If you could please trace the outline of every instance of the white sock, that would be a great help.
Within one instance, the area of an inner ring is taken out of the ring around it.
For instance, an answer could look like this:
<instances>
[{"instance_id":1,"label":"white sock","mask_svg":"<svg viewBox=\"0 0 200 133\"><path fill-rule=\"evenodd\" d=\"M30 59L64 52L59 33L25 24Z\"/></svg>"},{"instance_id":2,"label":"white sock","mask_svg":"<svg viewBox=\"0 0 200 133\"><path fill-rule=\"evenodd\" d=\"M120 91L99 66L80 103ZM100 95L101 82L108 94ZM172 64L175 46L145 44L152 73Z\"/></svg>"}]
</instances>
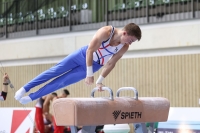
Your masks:
<instances>
[{"instance_id":1,"label":"white sock","mask_svg":"<svg viewBox=\"0 0 200 133\"><path fill-rule=\"evenodd\" d=\"M82 130L79 130L78 133L82 133Z\"/></svg>"},{"instance_id":2,"label":"white sock","mask_svg":"<svg viewBox=\"0 0 200 133\"><path fill-rule=\"evenodd\" d=\"M21 87L15 94L14 98L17 100L20 100L22 97L26 92L27 91L23 88L25 87Z\"/></svg>"},{"instance_id":3,"label":"white sock","mask_svg":"<svg viewBox=\"0 0 200 133\"><path fill-rule=\"evenodd\" d=\"M22 104L26 104L33 101L32 100L29 96L24 96L26 97L23 97L18 101Z\"/></svg>"}]
</instances>

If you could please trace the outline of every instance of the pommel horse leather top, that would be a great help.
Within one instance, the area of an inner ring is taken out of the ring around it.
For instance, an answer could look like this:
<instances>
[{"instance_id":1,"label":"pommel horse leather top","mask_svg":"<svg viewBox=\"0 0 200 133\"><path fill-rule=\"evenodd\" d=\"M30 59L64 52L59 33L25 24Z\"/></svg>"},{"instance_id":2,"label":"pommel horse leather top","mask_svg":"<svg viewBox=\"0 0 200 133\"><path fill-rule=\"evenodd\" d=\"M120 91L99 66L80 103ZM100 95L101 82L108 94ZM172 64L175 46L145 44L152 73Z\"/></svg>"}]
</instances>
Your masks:
<instances>
[{"instance_id":1,"label":"pommel horse leather top","mask_svg":"<svg viewBox=\"0 0 200 133\"><path fill-rule=\"evenodd\" d=\"M138 99L138 94L136 89L132 87L128 87L120 88L117 92L117 97L113 98L112 94L112 90L105 86L104 90L110 90L110 98L94 98L94 92L98 89L96 88L93 90L91 95L93 98L63 98L55 100L52 105L53 107L53 111L56 122L58 126L76 126L99 125L112 124L133 123L156 122L167 121L170 105L168 99L160 97L139 97ZM123 88L134 90L135 94L135 98L127 97L119 97L119 93Z\"/></svg>"}]
</instances>

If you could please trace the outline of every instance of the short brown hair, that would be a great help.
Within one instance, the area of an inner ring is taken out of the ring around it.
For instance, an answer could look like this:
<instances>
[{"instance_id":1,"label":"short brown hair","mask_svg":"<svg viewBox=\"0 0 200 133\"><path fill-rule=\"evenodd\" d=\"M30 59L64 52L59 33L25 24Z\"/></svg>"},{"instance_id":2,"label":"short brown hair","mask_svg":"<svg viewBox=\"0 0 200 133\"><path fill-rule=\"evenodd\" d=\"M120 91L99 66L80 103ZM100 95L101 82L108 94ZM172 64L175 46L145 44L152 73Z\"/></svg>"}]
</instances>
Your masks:
<instances>
[{"instance_id":1,"label":"short brown hair","mask_svg":"<svg viewBox=\"0 0 200 133\"><path fill-rule=\"evenodd\" d=\"M70 95L70 92L66 89L63 90L63 91L66 95Z\"/></svg>"},{"instance_id":2,"label":"short brown hair","mask_svg":"<svg viewBox=\"0 0 200 133\"><path fill-rule=\"evenodd\" d=\"M135 36L138 40L138 42L141 38L141 30L139 26L134 23L130 23L126 25L125 25L123 29L123 30L127 32L127 34L131 36Z\"/></svg>"}]
</instances>

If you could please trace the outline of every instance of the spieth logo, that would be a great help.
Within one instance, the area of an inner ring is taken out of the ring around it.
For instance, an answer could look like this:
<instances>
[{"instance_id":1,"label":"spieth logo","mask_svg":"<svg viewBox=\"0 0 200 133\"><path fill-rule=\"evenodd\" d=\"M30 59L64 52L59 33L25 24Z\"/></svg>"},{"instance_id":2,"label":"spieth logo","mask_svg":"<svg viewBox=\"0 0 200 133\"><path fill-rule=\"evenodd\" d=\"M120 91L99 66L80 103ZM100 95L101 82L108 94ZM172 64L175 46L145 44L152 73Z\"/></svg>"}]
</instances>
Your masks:
<instances>
[{"instance_id":1,"label":"spieth logo","mask_svg":"<svg viewBox=\"0 0 200 133\"><path fill-rule=\"evenodd\" d=\"M117 110L112 113L114 117L115 121L116 121L116 120L121 113L121 119L141 119L142 117L142 112L121 112L121 110Z\"/></svg>"},{"instance_id":2,"label":"spieth logo","mask_svg":"<svg viewBox=\"0 0 200 133\"><path fill-rule=\"evenodd\" d=\"M112 113L114 117L115 120L115 122L121 112L121 110L117 111L115 111Z\"/></svg>"}]
</instances>

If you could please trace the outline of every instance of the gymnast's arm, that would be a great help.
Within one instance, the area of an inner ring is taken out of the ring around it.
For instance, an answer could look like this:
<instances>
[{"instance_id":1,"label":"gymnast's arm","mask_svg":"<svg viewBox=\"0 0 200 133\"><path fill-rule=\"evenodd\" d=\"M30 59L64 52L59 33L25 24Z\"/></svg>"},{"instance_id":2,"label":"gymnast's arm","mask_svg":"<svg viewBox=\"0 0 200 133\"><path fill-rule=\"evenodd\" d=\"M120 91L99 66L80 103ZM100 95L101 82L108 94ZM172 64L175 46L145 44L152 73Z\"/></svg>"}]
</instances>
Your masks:
<instances>
[{"instance_id":1,"label":"gymnast's arm","mask_svg":"<svg viewBox=\"0 0 200 133\"><path fill-rule=\"evenodd\" d=\"M43 113L46 118L47 119L51 121L52 123L52 117L51 119L52 115L49 113L50 108L49 110L50 106L50 102L53 98L54 96L52 94L48 94L50 95L47 95L43 104Z\"/></svg>"},{"instance_id":2,"label":"gymnast's arm","mask_svg":"<svg viewBox=\"0 0 200 133\"><path fill-rule=\"evenodd\" d=\"M7 96L8 86L8 82L9 78L7 73L5 73L3 77L3 86L2 91L0 95L0 100L5 101Z\"/></svg>"},{"instance_id":3,"label":"gymnast's arm","mask_svg":"<svg viewBox=\"0 0 200 133\"><path fill-rule=\"evenodd\" d=\"M98 86L100 91L103 89L101 87L105 86L102 84L103 77L104 79L112 70L115 66L116 62L122 57L124 53L128 50L129 46L128 44L125 44L121 50L119 52L112 56L112 58L107 62L102 71L100 77L99 75L99 79L97 79L96 84L97 88Z\"/></svg>"},{"instance_id":4,"label":"gymnast's arm","mask_svg":"<svg viewBox=\"0 0 200 133\"><path fill-rule=\"evenodd\" d=\"M93 54L100 46L102 42L108 39L110 34L111 28L110 26L106 26L101 28L100 28L96 33L92 39L90 43L86 52L86 59L87 71L87 75L85 80L86 84L90 85L94 82L93 69L92 65L93 63Z\"/></svg>"}]
</instances>

